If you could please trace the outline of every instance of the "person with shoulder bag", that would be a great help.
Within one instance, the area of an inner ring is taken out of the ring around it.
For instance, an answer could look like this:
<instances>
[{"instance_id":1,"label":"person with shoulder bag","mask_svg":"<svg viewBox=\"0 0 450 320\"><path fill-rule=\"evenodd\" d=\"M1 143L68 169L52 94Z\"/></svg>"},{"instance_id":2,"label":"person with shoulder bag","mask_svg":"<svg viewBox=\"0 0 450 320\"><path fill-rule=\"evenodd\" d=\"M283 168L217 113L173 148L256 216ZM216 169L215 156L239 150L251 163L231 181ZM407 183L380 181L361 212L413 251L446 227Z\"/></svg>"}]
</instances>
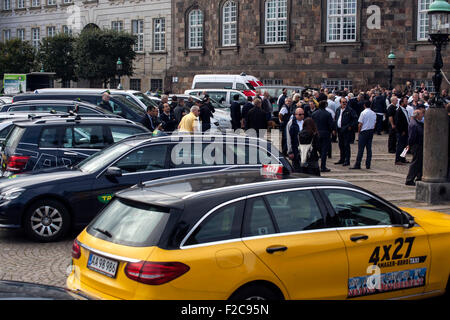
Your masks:
<instances>
[{"instance_id":1,"label":"person with shoulder bag","mask_svg":"<svg viewBox=\"0 0 450 320\"><path fill-rule=\"evenodd\" d=\"M317 128L313 119L309 118L304 120L303 128L299 135L299 148L298 146L300 157L300 172L303 173L318 176L320 176L319 161L319 152L320 148L319 135Z\"/></svg>"}]
</instances>

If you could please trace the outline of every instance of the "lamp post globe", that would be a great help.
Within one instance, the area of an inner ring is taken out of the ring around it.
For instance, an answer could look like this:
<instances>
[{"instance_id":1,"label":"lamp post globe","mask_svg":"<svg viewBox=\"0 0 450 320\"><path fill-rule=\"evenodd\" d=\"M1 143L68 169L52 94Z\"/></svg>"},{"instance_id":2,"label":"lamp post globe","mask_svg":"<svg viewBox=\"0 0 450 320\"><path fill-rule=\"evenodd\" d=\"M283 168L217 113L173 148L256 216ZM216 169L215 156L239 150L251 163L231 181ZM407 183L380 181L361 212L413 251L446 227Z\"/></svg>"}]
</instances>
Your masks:
<instances>
[{"instance_id":1,"label":"lamp post globe","mask_svg":"<svg viewBox=\"0 0 450 320\"><path fill-rule=\"evenodd\" d=\"M395 67L395 61L396 57L392 49L391 49L390 53L387 58L388 58L388 67L390 70L389 91L393 89L393 84L392 86L393 80L393 71Z\"/></svg>"},{"instance_id":2,"label":"lamp post globe","mask_svg":"<svg viewBox=\"0 0 450 320\"><path fill-rule=\"evenodd\" d=\"M122 62L120 58L121 57L119 57L116 63L116 68L119 78L119 84L117 88L118 89L122 89L121 80L120 81L121 77L121 73L123 68Z\"/></svg>"}]
</instances>

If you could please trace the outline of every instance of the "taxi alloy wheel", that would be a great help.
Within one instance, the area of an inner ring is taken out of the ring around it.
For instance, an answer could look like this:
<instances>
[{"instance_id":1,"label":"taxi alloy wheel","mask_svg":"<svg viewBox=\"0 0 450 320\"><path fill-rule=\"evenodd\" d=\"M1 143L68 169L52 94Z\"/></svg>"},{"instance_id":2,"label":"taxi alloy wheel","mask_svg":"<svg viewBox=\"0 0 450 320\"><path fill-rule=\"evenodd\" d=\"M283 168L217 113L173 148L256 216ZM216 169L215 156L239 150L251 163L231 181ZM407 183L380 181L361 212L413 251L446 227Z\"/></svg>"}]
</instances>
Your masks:
<instances>
[{"instance_id":1,"label":"taxi alloy wheel","mask_svg":"<svg viewBox=\"0 0 450 320\"><path fill-rule=\"evenodd\" d=\"M249 284L249 285L242 287L235 292L229 299L233 301L238 300L260 301L263 300L284 300L282 293L275 287L270 289L268 286L256 284Z\"/></svg>"},{"instance_id":2,"label":"taxi alloy wheel","mask_svg":"<svg viewBox=\"0 0 450 320\"><path fill-rule=\"evenodd\" d=\"M41 200L32 205L28 210L25 219L25 230L27 234L31 239L42 242L46 242L55 241L65 235L69 227L69 216L65 207L59 202L52 200Z\"/></svg>"}]
</instances>

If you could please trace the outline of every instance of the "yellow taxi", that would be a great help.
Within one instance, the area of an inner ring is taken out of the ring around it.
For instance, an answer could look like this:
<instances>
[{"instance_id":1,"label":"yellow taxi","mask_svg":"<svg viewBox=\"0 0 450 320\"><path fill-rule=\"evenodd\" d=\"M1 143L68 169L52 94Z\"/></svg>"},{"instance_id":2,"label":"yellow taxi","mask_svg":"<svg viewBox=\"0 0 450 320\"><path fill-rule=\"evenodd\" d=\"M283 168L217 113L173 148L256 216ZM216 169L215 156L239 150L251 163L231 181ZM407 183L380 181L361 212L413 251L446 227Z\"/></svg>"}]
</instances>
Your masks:
<instances>
[{"instance_id":1,"label":"yellow taxi","mask_svg":"<svg viewBox=\"0 0 450 320\"><path fill-rule=\"evenodd\" d=\"M74 241L72 250L73 269L67 280L67 287L94 298L107 299L162 299L166 300L201 299L231 300L254 299L278 300L286 299L415 299L444 294L448 287L450 271L450 215L418 209L400 209L372 193L344 181L291 175L276 179L256 171L198 174L165 179L131 188L117 193L111 202Z\"/></svg>"}]
</instances>

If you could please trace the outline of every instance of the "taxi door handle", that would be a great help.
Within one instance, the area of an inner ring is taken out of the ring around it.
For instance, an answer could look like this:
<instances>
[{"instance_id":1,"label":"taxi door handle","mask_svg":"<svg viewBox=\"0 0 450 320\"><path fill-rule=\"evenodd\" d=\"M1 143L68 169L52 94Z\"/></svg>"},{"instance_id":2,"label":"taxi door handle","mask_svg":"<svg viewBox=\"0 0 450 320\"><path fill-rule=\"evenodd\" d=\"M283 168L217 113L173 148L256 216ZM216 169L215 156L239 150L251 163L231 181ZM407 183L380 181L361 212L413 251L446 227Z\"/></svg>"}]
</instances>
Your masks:
<instances>
[{"instance_id":1,"label":"taxi door handle","mask_svg":"<svg viewBox=\"0 0 450 320\"><path fill-rule=\"evenodd\" d=\"M267 247L266 250L267 253L271 254L275 252L281 251L283 252L287 250L288 248L285 246L273 246L271 247Z\"/></svg>"},{"instance_id":2,"label":"taxi door handle","mask_svg":"<svg viewBox=\"0 0 450 320\"><path fill-rule=\"evenodd\" d=\"M350 239L351 241L355 242L359 240L367 240L369 237L366 235L353 235L355 236L351 236Z\"/></svg>"}]
</instances>

